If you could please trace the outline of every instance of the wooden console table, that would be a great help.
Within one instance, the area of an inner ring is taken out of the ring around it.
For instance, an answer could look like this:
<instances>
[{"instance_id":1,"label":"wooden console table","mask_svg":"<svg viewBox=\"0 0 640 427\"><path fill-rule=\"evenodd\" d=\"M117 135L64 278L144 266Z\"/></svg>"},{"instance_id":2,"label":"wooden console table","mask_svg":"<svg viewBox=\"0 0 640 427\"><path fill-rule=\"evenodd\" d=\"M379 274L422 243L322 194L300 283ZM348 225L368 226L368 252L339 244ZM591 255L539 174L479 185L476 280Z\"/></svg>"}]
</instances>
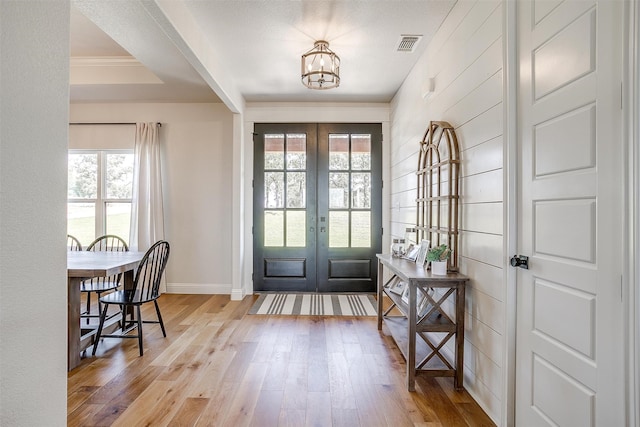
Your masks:
<instances>
[{"instance_id":1,"label":"wooden console table","mask_svg":"<svg viewBox=\"0 0 640 427\"><path fill-rule=\"evenodd\" d=\"M450 376L454 378L454 387L459 390L463 388L464 321L465 299L465 287L468 277L457 273L449 273L445 276L433 275L422 267L411 261L386 255L378 254L378 330L382 330L383 320L406 360L407 368L407 387L409 391L415 391L415 377L417 373L433 376ZM455 335L455 358L453 366L440 352L444 345ZM455 315L451 318L442 305L451 297L455 300ZM402 281L407 289L408 299L390 290ZM387 310L383 312L383 301L385 295L393 302ZM386 267L392 276L385 282L383 275ZM400 311L400 315L390 314L395 307Z\"/></svg>"}]
</instances>

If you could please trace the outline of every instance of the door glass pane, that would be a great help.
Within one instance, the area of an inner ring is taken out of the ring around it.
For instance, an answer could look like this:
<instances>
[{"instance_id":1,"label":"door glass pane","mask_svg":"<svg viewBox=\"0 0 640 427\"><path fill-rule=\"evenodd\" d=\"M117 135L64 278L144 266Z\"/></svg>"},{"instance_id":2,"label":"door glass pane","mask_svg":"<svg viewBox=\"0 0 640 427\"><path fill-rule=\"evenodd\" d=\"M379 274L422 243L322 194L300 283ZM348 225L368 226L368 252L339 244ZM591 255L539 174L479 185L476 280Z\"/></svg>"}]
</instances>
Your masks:
<instances>
[{"instance_id":1,"label":"door glass pane","mask_svg":"<svg viewBox=\"0 0 640 427\"><path fill-rule=\"evenodd\" d=\"M306 247L306 211L287 211L286 216L286 229L287 233L286 235L287 247Z\"/></svg>"},{"instance_id":2,"label":"door glass pane","mask_svg":"<svg viewBox=\"0 0 640 427\"><path fill-rule=\"evenodd\" d=\"M284 211L268 211L264 210L264 246L276 247L280 247L284 246Z\"/></svg>"},{"instance_id":3,"label":"door glass pane","mask_svg":"<svg viewBox=\"0 0 640 427\"><path fill-rule=\"evenodd\" d=\"M75 199L97 199L98 170L98 157L96 153L90 154L76 154L68 154L68 198Z\"/></svg>"},{"instance_id":4,"label":"door glass pane","mask_svg":"<svg viewBox=\"0 0 640 427\"><path fill-rule=\"evenodd\" d=\"M128 242L129 240L130 220L131 214L131 203L124 202L124 203L119 202L117 203L106 203L106 234L113 234L122 238Z\"/></svg>"},{"instance_id":5,"label":"door glass pane","mask_svg":"<svg viewBox=\"0 0 640 427\"><path fill-rule=\"evenodd\" d=\"M349 207L349 173L345 173L329 172L329 209L344 209Z\"/></svg>"},{"instance_id":6,"label":"door glass pane","mask_svg":"<svg viewBox=\"0 0 640 427\"><path fill-rule=\"evenodd\" d=\"M352 173L351 177L352 179L351 186L352 204L352 208L367 209L371 207L371 174L367 172L368 173Z\"/></svg>"},{"instance_id":7,"label":"door glass pane","mask_svg":"<svg viewBox=\"0 0 640 427\"><path fill-rule=\"evenodd\" d=\"M352 135L351 138L352 143L351 148L352 152L351 165L352 170L371 170L371 135Z\"/></svg>"},{"instance_id":8,"label":"door glass pane","mask_svg":"<svg viewBox=\"0 0 640 427\"><path fill-rule=\"evenodd\" d=\"M329 137L329 170L349 170L349 134L331 134Z\"/></svg>"},{"instance_id":9,"label":"door glass pane","mask_svg":"<svg viewBox=\"0 0 640 427\"><path fill-rule=\"evenodd\" d=\"M362 247L360 248L370 247L371 243L371 215L369 211L355 211L351 213L352 217L351 230L351 247Z\"/></svg>"},{"instance_id":10,"label":"door glass pane","mask_svg":"<svg viewBox=\"0 0 640 427\"><path fill-rule=\"evenodd\" d=\"M265 192L264 197L265 208L284 208L284 172L265 172L264 187Z\"/></svg>"},{"instance_id":11,"label":"door glass pane","mask_svg":"<svg viewBox=\"0 0 640 427\"><path fill-rule=\"evenodd\" d=\"M134 157L133 153L106 153L106 172L105 176L106 192L107 199L132 199L132 193L133 171L134 161Z\"/></svg>"},{"instance_id":12,"label":"door glass pane","mask_svg":"<svg viewBox=\"0 0 640 427\"><path fill-rule=\"evenodd\" d=\"M68 219L67 224L68 229L67 233L76 237L85 249L95 238L95 203L91 202L83 202L81 203L68 203L67 215Z\"/></svg>"},{"instance_id":13,"label":"door glass pane","mask_svg":"<svg viewBox=\"0 0 640 427\"><path fill-rule=\"evenodd\" d=\"M349 211L331 211L329 214L329 247L336 248L340 248L349 247Z\"/></svg>"},{"instance_id":14,"label":"door glass pane","mask_svg":"<svg viewBox=\"0 0 640 427\"><path fill-rule=\"evenodd\" d=\"M306 208L306 172L287 172L287 208Z\"/></svg>"},{"instance_id":15,"label":"door glass pane","mask_svg":"<svg viewBox=\"0 0 640 427\"><path fill-rule=\"evenodd\" d=\"M287 169L292 170L302 170L306 169L306 134L287 134Z\"/></svg>"},{"instance_id":16,"label":"door glass pane","mask_svg":"<svg viewBox=\"0 0 640 427\"><path fill-rule=\"evenodd\" d=\"M264 157L264 170L280 170L284 169L284 134L266 134L264 141Z\"/></svg>"}]
</instances>

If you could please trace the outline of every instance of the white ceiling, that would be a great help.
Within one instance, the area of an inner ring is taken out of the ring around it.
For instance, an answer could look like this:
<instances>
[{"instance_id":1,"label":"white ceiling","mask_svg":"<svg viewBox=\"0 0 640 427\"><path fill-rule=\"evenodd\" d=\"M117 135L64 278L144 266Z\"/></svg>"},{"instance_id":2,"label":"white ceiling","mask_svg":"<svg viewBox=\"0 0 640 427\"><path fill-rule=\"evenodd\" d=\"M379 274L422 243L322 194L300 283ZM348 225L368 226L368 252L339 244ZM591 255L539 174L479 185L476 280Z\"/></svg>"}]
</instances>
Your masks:
<instances>
[{"instance_id":1,"label":"white ceiling","mask_svg":"<svg viewBox=\"0 0 640 427\"><path fill-rule=\"evenodd\" d=\"M169 0L116 2L88 0L75 0L71 16L71 101L138 101L209 102L225 99L225 94L237 92L248 102L257 101L283 102L292 101L365 102L389 102L454 4L455 0L187 0ZM328 40L331 49L341 57L341 85L335 89L321 91L306 89L300 81L300 57L319 39ZM397 51L398 42L404 34L423 35L422 39L411 53ZM190 32L199 34L196 47L192 36L183 38L185 21ZM220 67L211 71L212 56Z\"/></svg>"}]
</instances>

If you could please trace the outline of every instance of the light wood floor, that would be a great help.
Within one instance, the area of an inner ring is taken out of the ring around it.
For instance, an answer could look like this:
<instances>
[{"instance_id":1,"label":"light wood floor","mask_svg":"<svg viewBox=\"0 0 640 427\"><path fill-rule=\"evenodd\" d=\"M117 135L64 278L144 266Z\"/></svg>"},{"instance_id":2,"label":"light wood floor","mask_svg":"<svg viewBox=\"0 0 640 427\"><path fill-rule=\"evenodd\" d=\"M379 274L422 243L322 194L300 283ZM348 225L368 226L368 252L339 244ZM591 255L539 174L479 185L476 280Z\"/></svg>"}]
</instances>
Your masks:
<instances>
[{"instance_id":1,"label":"light wood floor","mask_svg":"<svg viewBox=\"0 0 640 427\"><path fill-rule=\"evenodd\" d=\"M262 427L275 426L490 426L494 425L466 391L456 393L452 386L452 378L418 379L415 392L409 393L405 388L404 360L390 338L377 331L375 318L322 317L318 316L268 316L246 315L255 297L247 297L242 302L230 301L229 296L164 294L159 301L167 331L167 338L163 337L158 325L144 324L144 357L138 357L137 340L106 339L99 345L96 357L87 356L68 376L68 426L258 426ZM154 317L152 303L146 317Z\"/></svg>"}]
</instances>

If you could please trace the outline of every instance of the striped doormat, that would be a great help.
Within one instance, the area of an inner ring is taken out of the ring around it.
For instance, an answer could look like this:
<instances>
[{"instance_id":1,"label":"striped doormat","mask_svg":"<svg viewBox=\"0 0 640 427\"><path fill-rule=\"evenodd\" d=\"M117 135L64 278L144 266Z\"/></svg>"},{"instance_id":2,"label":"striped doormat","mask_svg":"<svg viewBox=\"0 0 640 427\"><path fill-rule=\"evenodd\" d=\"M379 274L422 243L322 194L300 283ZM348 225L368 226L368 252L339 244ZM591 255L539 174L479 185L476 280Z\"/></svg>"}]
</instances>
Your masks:
<instances>
[{"instance_id":1,"label":"striped doormat","mask_svg":"<svg viewBox=\"0 0 640 427\"><path fill-rule=\"evenodd\" d=\"M373 295L369 294L311 294L289 293L268 293L260 295L247 314L280 315L315 315L338 316L376 316L377 312L376 308L377 304Z\"/></svg>"}]
</instances>

